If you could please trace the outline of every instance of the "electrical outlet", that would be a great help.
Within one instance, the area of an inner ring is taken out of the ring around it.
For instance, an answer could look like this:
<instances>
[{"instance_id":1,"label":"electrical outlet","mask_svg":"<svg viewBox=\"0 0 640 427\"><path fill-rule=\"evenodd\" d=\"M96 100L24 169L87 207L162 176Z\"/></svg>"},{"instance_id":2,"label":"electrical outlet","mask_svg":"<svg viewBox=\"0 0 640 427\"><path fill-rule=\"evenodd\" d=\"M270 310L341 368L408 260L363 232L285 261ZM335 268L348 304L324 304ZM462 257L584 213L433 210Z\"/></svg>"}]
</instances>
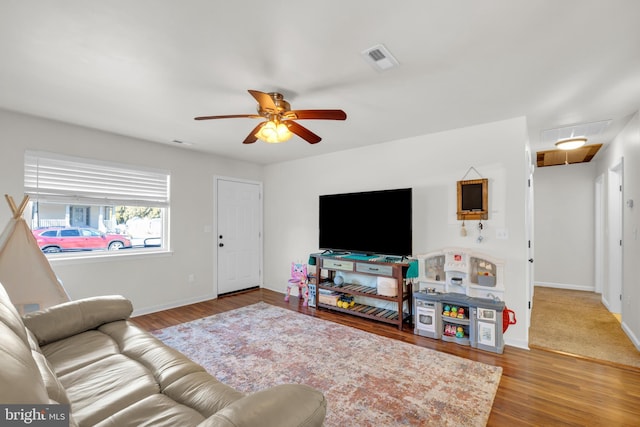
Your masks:
<instances>
[{"instance_id":1,"label":"electrical outlet","mask_svg":"<svg viewBox=\"0 0 640 427\"><path fill-rule=\"evenodd\" d=\"M508 239L508 230L503 228L499 228L501 229L496 229L496 239L502 239L504 240Z\"/></svg>"}]
</instances>

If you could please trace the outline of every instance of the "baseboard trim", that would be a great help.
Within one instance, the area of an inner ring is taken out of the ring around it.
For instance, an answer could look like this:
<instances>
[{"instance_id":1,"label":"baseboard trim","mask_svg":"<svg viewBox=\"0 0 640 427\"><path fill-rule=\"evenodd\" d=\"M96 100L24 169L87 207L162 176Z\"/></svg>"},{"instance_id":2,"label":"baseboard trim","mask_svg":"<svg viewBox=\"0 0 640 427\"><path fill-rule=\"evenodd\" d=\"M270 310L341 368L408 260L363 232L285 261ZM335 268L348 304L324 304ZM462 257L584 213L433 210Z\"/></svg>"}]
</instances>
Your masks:
<instances>
[{"instance_id":1,"label":"baseboard trim","mask_svg":"<svg viewBox=\"0 0 640 427\"><path fill-rule=\"evenodd\" d=\"M638 338L628 326L624 321L621 324L622 329L629 338L638 351L640 351L640 341Z\"/></svg>"},{"instance_id":2,"label":"baseboard trim","mask_svg":"<svg viewBox=\"0 0 640 427\"><path fill-rule=\"evenodd\" d=\"M283 294L283 295L286 294L286 287L285 289L279 288L275 288L262 284L261 288L269 290L275 292ZM298 290L297 286L291 288L291 296L298 296Z\"/></svg>"},{"instance_id":3,"label":"baseboard trim","mask_svg":"<svg viewBox=\"0 0 640 427\"><path fill-rule=\"evenodd\" d=\"M214 293L208 294L183 300L175 301L171 303L137 309L132 312L132 317L144 315L179 307L209 300L216 299L217 297Z\"/></svg>"},{"instance_id":4,"label":"baseboard trim","mask_svg":"<svg viewBox=\"0 0 640 427\"><path fill-rule=\"evenodd\" d=\"M511 339L505 338L504 340L504 344L513 347L515 347L526 350L530 350L530 348L528 344L528 342L520 340L515 339Z\"/></svg>"},{"instance_id":5,"label":"baseboard trim","mask_svg":"<svg viewBox=\"0 0 640 427\"><path fill-rule=\"evenodd\" d=\"M536 281L534 285L535 286L554 288L567 289L571 290L586 291L595 292L595 286L590 286L571 284L567 284L548 282L538 282Z\"/></svg>"}]
</instances>

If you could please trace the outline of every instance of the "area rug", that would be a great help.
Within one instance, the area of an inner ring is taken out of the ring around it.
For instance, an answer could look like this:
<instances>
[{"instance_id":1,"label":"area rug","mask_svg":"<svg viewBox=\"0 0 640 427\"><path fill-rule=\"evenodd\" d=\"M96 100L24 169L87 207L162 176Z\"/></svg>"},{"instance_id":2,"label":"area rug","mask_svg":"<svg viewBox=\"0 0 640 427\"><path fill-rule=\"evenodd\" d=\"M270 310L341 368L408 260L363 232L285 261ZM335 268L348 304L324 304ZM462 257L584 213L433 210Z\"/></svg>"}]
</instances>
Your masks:
<instances>
[{"instance_id":1,"label":"area rug","mask_svg":"<svg viewBox=\"0 0 640 427\"><path fill-rule=\"evenodd\" d=\"M304 383L323 391L328 402L325 426L406 426L410 425L467 426L486 426L502 372L500 368L442 353L270 305L263 302L153 332L157 337L204 367L219 380L243 392L250 393L282 383Z\"/></svg>"},{"instance_id":2,"label":"area rug","mask_svg":"<svg viewBox=\"0 0 640 427\"><path fill-rule=\"evenodd\" d=\"M624 365L640 369L640 353L622 329L621 325L614 315L608 311L601 301L601 295L591 292L535 286L534 293L529 342L529 347L566 353L602 361L617 365Z\"/></svg>"}]
</instances>

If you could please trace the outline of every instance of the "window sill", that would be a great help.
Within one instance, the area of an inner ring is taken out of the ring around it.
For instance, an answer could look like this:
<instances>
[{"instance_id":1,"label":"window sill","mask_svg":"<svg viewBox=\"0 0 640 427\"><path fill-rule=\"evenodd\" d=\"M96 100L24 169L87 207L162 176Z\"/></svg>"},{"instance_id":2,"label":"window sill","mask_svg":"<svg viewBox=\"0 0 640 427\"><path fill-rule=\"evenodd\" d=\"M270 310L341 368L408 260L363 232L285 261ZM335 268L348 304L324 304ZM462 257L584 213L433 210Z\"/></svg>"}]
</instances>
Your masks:
<instances>
[{"instance_id":1,"label":"window sill","mask_svg":"<svg viewBox=\"0 0 640 427\"><path fill-rule=\"evenodd\" d=\"M168 257L173 255L173 251L161 249L155 250L147 250L123 249L123 250L107 252L97 252L76 253L50 254L46 256L49 261L52 265L69 265L83 263L106 262L120 261L130 259L150 258L159 257Z\"/></svg>"}]
</instances>

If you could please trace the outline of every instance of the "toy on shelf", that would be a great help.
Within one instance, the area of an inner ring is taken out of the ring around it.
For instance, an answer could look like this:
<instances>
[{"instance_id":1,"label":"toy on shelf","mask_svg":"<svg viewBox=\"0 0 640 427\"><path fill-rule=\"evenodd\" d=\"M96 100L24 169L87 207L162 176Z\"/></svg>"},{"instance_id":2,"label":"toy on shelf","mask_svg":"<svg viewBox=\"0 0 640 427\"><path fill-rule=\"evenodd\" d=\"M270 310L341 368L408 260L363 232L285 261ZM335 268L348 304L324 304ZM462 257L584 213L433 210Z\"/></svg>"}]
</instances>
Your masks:
<instances>
[{"instance_id":1,"label":"toy on shelf","mask_svg":"<svg viewBox=\"0 0 640 427\"><path fill-rule=\"evenodd\" d=\"M454 337L460 338L464 338L465 336L464 328L462 326L458 326L451 324L445 324L444 329L444 335Z\"/></svg>"},{"instance_id":2,"label":"toy on shelf","mask_svg":"<svg viewBox=\"0 0 640 427\"><path fill-rule=\"evenodd\" d=\"M444 308L443 312L443 316L450 316L451 308L449 305L445 305Z\"/></svg>"},{"instance_id":3,"label":"toy on shelf","mask_svg":"<svg viewBox=\"0 0 640 427\"><path fill-rule=\"evenodd\" d=\"M352 295L342 294L338 299L337 303L337 307L347 309L352 307L355 305L355 301L353 296Z\"/></svg>"},{"instance_id":4,"label":"toy on shelf","mask_svg":"<svg viewBox=\"0 0 640 427\"><path fill-rule=\"evenodd\" d=\"M307 306L309 298L308 283L307 264L301 263L297 263L293 262L291 265L291 277L288 282L286 295L284 300L288 302L289 301L290 293L292 287L297 286L298 290L299 297L303 297L303 306Z\"/></svg>"}]
</instances>

